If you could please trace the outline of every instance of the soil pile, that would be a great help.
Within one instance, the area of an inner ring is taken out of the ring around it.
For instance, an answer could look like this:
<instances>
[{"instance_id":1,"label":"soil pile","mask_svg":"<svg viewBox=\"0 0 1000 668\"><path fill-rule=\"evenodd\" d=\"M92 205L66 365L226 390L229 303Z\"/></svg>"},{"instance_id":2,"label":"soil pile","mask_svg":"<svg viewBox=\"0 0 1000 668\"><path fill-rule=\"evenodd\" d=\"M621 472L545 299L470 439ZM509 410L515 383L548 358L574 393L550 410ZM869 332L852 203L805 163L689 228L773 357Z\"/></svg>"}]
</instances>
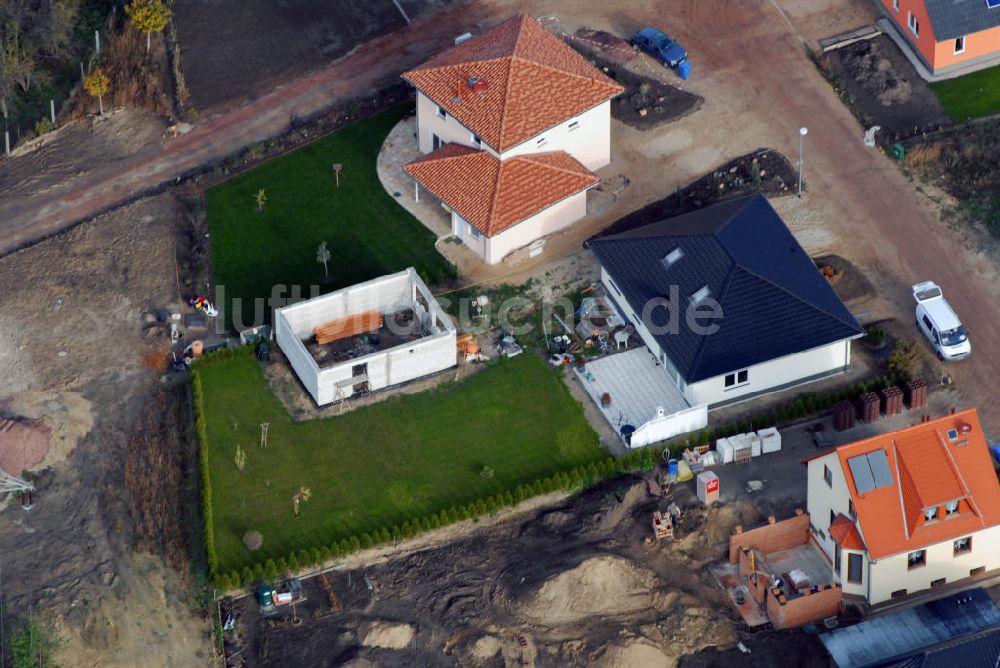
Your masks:
<instances>
[{"instance_id":1,"label":"soil pile","mask_svg":"<svg viewBox=\"0 0 1000 668\"><path fill-rule=\"evenodd\" d=\"M625 558L612 556L599 556L588 559L573 569L562 572L548 579L524 605L523 612L529 619L548 624L566 624L593 616L618 615L650 608L653 604L652 590L656 582L656 575Z\"/></svg>"},{"instance_id":2,"label":"soil pile","mask_svg":"<svg viewBox=\"0 0 1000 668\"><path fill-rule=\"evenodd\" d=\"M859 42L844 58L844 64L848 71L861 87L876 98L884 107L907 102L912 95L912 87L908 80L898 75L891 61L881 53L879 43Z\"/></svg>"},{"instance_id":3,"label":"soil pile","mask_svg":"<svg viewBox=\"0 0 1000 668\"><path fill-rule=\"evenodd\" d=\"M415 632L414 627L408 624L397 624L385 622L374 622L368 628L363 641L363 646L398 650L406 648L414 638Z\"/></svg>"},{"instance_id":4,"label":"soil pile","mask_svg":"<svg viewBox=\"0 0 1000 668\"><path fill-rule=\"evenodd\" d=\"M609 647L599 658L594 665L600 668L642 668L648 666L664 666L670 663L668 656L655 647L642 641L638 641L628 644Z\"/></svg>"}]
</instances>

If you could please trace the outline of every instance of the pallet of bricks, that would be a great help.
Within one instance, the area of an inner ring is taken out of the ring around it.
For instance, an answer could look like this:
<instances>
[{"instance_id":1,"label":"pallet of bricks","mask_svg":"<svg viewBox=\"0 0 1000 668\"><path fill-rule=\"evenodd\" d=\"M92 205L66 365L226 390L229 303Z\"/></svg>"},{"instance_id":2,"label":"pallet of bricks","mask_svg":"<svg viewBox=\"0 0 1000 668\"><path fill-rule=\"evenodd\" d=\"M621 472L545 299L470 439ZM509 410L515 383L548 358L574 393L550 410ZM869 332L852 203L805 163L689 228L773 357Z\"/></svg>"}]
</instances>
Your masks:
<instances>
[{"instance_id":1,"label":"pallet of bricks","mask_svg":"<svg viewBox=\"0 0 1000 668\"><path fill-rule=\"evenodd\" d=\"M832 406L834 429L839 432L844 431L853 427L855 423L855 408L851 401L844 400L836 403Z\"/></svg>"},{"instance_id":2,"label":"pallet of bricks","mask_svg":"<svg viewBox=\"0 0 1000 668\"><path fill-rule=\"evenodd\" d=\"M858 415L859 420L865 423L873 423L878 421L881 416L881 401L879 395L874 392L867 392L860 395L857 401Z\"/></svg>"},{"instance_id":3,"label":"pallet of bricks","mask_svg":"<svg viewBox=\"0 0 1000 668\"><path fill-rule=\"evenodd\" d=\"M921 379L907 381L905 388L905 400L907 405L911 410L926 407L928 402L928 388L925 381Z\"/></svg>"},{"instance_id":4,"label":"pallet of bricks","mask_svg":"<svg viewBox=\"0 0 1000 668\"><path fill-rule=\"evenodd\" d=\"M902 414L904 406L904 394L901 388L895 386L891 386L881 390L882 406L882 411L886 417Z\"/></svg>"}]
</instances>

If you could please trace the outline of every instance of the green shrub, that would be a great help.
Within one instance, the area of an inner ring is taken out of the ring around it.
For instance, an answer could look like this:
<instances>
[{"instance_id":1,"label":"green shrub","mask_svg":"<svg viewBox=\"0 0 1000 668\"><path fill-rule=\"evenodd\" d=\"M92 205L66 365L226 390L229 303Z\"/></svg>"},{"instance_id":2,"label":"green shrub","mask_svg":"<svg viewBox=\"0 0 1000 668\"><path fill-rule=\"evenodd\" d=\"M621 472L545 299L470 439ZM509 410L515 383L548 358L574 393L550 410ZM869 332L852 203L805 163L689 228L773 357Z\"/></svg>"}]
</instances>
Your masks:
<instances>
[{"instance_id":1,"label":"green shrub","mask_svg":"<svg viewBox=\"0 0 1000 668\"><path fill-rule=\"evenodd\" d=\"M56 668L53 657L61 644L61 640L54 626L37 615L31 615L26 619L21 627L10 637L7 648L10 668Z\"/></svg>"},{"instance_id":2,"label":"green shrub","mask_svg":"<svg viewBox=\"0 0 1000 668\"><path fill-rule=\"evenodd\" d=\"M919 358L919 352L914 342L908 339L899 339L896 343L892 353L891 353L887 362L887 370L898 378L908 380L912 378L912 373L916 365Z\"/></svg>"}]
</instances>

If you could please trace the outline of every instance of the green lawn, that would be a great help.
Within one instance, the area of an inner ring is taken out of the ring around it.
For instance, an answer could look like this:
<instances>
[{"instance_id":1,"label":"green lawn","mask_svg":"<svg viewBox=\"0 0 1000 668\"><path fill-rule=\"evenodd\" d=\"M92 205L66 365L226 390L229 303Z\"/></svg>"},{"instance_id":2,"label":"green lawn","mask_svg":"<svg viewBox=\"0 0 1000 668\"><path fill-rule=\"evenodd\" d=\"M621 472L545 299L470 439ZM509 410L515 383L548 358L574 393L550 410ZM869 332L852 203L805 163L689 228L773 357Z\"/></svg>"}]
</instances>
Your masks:
<instances>
[{"instance_id":1,"label":"green lawn","mask_svg":"<svg viewBox=\"0 0 1000 668\"><path fill-rule=\"evenodd\" d=\"M216 547L220 572L239 569L265 559L330 543L360 533L398 525L406 520L470 502L567 469L607 458L579 405L567 391L557 373L531 353L504 360L460 383L449 383L434 390L394 398L332 418L294 423L268 387L259 364L247 353L206 363L198 369L203 391ZM248 529L263 533L263 549L250 554L240 539ZM302 485L313 492L296 520L292 514L292 497ZM258 447L260 422L270 422L269 446L264 451ZM233 463L236 444L241 444L249 457L244 472ZM479 473L486 464L496 471L490 480Z\"/></svg>"},{"instance_id":2,"label":"green lawn","mask_svg":"<svg viewBox=\"0 0 1000 668\"><path fill-rule=\"evenodd\" d=\"M968 119L1000 113L1000 65L958 78L932 83L931 88L938 97L950 118L957 123Z\"/></svg>"},{"instance_id":3,"label":"green lawn","mask_svg":"<svg viewBox=\"0 0 1000 668\"><path fill-rule=\"evenodd\" d=\"M243 325L248 326L255 322L254 298L268 299L275 284L302 286L302 296L309 296L310 286L319 285L327 292L413 266L432 284L453 276L453 267L434 247L435 236L407 212L382 188L376 173L376 156L387 133L413 106L406 104L354 123L314 143L255 168L207 191L206 202L216 283L225 289L227 308L235 296L241 299ZM323 282L323 265L316 261L316 248L325 240L332 255L328 267L333 280ZM257 213L255 195L263 187L267 200L263 213ZM343 164L339 187L335 187L332 163ZM260 316L271 318L261 302Z\"/></svg>"}]
</instances>

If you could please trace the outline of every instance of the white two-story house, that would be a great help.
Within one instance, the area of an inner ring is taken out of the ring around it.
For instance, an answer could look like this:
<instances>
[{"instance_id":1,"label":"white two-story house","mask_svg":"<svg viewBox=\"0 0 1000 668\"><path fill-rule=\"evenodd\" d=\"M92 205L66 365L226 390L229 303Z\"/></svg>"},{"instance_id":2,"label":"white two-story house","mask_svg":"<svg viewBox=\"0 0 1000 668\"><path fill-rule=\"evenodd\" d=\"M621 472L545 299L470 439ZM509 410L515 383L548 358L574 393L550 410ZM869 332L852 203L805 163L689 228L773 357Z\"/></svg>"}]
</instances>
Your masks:
<instances>
[{"instance_id":1,"label":"white two-story house","mask_svg":"<svg viewBox=\"0 0 1000 668\"><path fill-rule=\"evenodd\" d=\"M420 186L434 194L451 213L454 235L490 264L498 262L509 253L568 226L586 214L586 191L600 183L593 171L611 162L610 101L624 89L592 66L589 62L529 16L519 15L440 54L402 76L417 89L417 141L424 156L404 167Z\"/></svg>"},{"instance_id":2,"label":"white two-story house","mask_svg":"<svg viewBox=\"0 0 1000 668\"><path fill-rule=\"evenodd\" d=\"M862 597L871 605L1000 569L1000 488L976 410L970 409L839 447L806 460L808 471L808 510L814 536L830 558L835 580L841 584L844 594Z\"/></svg>"}]
</instances>

